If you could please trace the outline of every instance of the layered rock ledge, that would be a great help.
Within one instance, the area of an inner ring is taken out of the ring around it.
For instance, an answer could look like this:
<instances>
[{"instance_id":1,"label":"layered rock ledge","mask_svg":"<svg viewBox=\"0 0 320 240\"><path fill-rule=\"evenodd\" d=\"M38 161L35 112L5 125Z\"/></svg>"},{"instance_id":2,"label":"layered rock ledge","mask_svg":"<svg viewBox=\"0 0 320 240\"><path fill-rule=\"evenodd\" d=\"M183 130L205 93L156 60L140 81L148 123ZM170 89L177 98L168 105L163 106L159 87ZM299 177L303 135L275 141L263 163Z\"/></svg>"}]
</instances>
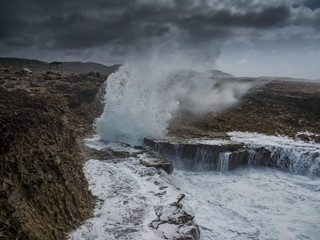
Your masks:
<instances>
[{"instance_id":1,"label":"layered rock ledge","mask_svg":"<svg viewBox=\"0 0 320 240\"><path fill-rule=\"evenodd\" d=\"M283 136L269 136L262 134L253 133L231 132L229 139L214 138L210 139L206 138L183 139L179 138L168 138L160 140L144 139L144 143L169 160L173 164L175 168L191 171L226 171L234 169L247 164L259 166L275 167L285 171L300 174L320 176L320 144L312 142L305 142L298 138L294 139Z\"/></svg>"},{"instance_id":2,"label":"layered rock ledge","mask_svg":"<svg viewBox=\"0 0 320 240\"><path fill-rule=\"evenodd\" d=\"M171 161L174 165L180 169L195 171L208 171L213 170L217 171L221 170L232 170L239 166L247 163L247 152L243 144L224 139L190 139L190 140L178 138L169 139L165 140L158 140L144 139L144 143L149 146L157 152ZM226 169L222 169L223 167L222 161L227 157L228 165Z\"/></svg>"}]
</instances>

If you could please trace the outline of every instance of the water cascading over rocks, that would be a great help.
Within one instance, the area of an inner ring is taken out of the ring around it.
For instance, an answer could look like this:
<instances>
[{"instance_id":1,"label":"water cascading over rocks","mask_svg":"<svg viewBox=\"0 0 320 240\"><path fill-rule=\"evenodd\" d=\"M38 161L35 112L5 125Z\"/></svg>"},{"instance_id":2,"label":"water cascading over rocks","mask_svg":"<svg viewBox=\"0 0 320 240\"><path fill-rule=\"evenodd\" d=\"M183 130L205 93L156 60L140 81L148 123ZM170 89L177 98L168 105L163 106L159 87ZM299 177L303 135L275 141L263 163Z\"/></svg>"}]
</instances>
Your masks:
<instances>
[{"instance_id":1,"label":"water cascading over rocks","mask_svg":"<svg viewBox=\"0 0 320 240\"><path fill-rule=\"evenodd\" d=\"M195 140L192 142L185 141L181 139L175 139L174 141L166 140L155 140L145 139L144 143L149 146L162 155L170 160L174 164L175 168L192 171L208 171L212 170L217 171L223 171L232 170L239 166L247 163L248 152L244 148L243 144L226 140Z\"/></svg>"},{"instance_id":2,"label":"water cascading over rocks","mask_svg":"<svg viewBox=\"0 0 320 240\"><path fill-rule=\"evenodd\" d=\"M217 170L221 172L223 172L228 171L229 165L229 160L231 152L220 152L219 154L219 158Z\"/></svg>"},{"instance_id":3,"label":"water cascading over rocks","mask_svg":"<svg viewBox=\"0 0 320 240\"><path fill-rule=\"evenodd\" d=\"M156 140L144 139L145 144L151 147L156 151L168 159L173 163L175 168L190 171L209 171L211 170L224 172L225 171L234 169L245 164L262 166L273 167L296 174L311 175L320 176L320 145L313 143L307 143L300 140L291 139L287 137L275 136L267 136L262 134L250 133L233 132L229 134L232 140L218 139L200 139L186 140L178 139Z\"/></svg>"},{"instance_id":4,"label":"water cascading over rocks","mask_svg":"<svg viewBox=\"0 0 320 240\"><path fill-rule=\"evenodd\" d=\"M284 136L269 136L262 134L252 133L232 132L228 133L233 141L240 141L244 142L248 153L248 163L254 165L258 165L274 167L296 174L311 175L320 176L320 144L313 142L305 142L299 139L294 139Z\"/></svg>"}]
</instances>

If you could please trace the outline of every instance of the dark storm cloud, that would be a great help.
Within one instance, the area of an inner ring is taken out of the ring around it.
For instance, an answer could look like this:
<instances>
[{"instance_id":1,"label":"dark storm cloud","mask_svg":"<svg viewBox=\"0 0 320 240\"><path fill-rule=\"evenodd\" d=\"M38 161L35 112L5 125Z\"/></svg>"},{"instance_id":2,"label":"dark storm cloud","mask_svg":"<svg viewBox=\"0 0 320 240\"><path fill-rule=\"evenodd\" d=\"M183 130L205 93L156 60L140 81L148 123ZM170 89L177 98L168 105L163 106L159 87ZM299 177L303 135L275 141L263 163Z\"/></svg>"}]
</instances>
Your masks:
<instances>
[{"instance_id":1,"label":"dark storm cloud","mask_svg":"<svg viewBox=\"0 0 320 240\"><path fill-rule=\"evenodd\" d=\"M264 9L260 11L250 11L243 14L239 13L233 13L227 9L215 12L209 15L198 15L192 16L186 19L186 24L190 24L195 27L205 25L209 25L219 27L241 27L264 28L268 28L280 23L284 22L289 16L290 10L285 6L278 6Z\"/></svg>"},{"instance_id":2,"label":"dark storm cloud","mask_svg":"<svg viewBox=\"0 0 320 240\"><path fill-rule=\"evenodd\" d=\"M318 9L320 8L320 1L318 0L307 0L309 1L305 1L305 6L313 10Z\"/></svg>"},{"instance_id":3,"label":"dark storm cloud","mask_svg":"<svg viewBox=\"0 0 320 240\"><path fill-rule=\"evenodd\" d=\"M132 32L127 23L122 19L116 20L109 19L102 20L86 16L85 14L73 13L67 15L52 15L49 20L45 21L41 24L41 28L48 33L52 39L53 43L53 47L64 48L81 48L92 47L102 45L111 41L118 38L125 39L129 39L129 37ZM127 31L123 31L120 29L124 27L129 29Z\"/></svg>"},{"instance_id":4,"label":"dark storm cloud","mask_svg":"<svg viewBox=\"0 0 320 240\"><path fill-rule=\"evenodd\" d=\"M301 9L309 9L312 13L317 11L316 1L301 1L299 6L294 5L297 1L292 0L291 6L287 1L262 1L258 3L252 0L227 1L209 0L163 0L155 1L131 0L94 0L90 1L78 0L65 1L61 0L32 0L28 1L11 1L3 5L0 11L0 43L3 49L12 46L28 47L35 46L39 49L55 50L72 49L86 49L95 47L110 46L116 52L124 52L118 50L122 45L124 49L142 40L156 39L177 41L183 44L198 43L236 37L240 29L249 29L254 33L287 25L296 24L302 19L309 25L315 24L320 17L319 13L310 14L300 11L299 16L294 16L293 7Z\"/></svg>"}]
</instances>

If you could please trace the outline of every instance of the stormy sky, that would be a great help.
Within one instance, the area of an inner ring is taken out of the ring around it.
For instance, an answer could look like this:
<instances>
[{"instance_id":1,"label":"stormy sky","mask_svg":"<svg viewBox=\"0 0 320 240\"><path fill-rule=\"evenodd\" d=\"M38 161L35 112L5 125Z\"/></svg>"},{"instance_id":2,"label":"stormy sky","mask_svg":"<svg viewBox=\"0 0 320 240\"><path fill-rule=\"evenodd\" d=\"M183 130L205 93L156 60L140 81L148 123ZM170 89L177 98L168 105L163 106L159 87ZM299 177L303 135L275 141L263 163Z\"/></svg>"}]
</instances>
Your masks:
<instances>
[{"instance_id":1,"label":"stormy sky","mask_svg":"<svg viewBox=\"0 0 320 240\"><path fill-rule=\"evenodd\" d=\"M150 47L156 47L161 51L173 53L183 51L215 58L215 63L212 67L240 76L284 76L315 79L320 79L320 0L159 0L93 0L89 1L79 0L19 0L11 1L5 0L0 9L0 56L34 58L49 61L59 60L64 61L95 61L109 65L124 62L132 52L143 51Z\"/></svg>"}]
</instances>

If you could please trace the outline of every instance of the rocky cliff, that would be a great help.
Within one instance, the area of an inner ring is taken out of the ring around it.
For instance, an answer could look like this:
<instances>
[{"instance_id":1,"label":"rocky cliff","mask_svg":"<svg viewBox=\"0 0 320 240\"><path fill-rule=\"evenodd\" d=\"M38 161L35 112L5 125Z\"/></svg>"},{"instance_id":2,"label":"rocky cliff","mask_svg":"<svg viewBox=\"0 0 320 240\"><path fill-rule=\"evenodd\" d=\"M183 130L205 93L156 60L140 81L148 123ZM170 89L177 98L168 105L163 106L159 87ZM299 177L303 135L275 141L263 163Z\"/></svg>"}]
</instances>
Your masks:
<instances>
[{"instance_id":1,"label":"rocky cliff","mask_svg":"<svg viewBox=\"0 0 320 240\"><path fill-rule=\"evenodd\" d=\"M106 77L99 74L53 74L39 71L29 75L7 71L2 68L0 82L0 133L0 239L62 239L86 219L91 216L94 198L88 189L88 184L84 176L82 168L84 159L81 153L81 138L91 130L93 121L101 112L101 105L96 101L96 97ZM6 65L11 64L6 61ZM12 64L17 64L15 60Z\"/></svg>"}]
</instances>

